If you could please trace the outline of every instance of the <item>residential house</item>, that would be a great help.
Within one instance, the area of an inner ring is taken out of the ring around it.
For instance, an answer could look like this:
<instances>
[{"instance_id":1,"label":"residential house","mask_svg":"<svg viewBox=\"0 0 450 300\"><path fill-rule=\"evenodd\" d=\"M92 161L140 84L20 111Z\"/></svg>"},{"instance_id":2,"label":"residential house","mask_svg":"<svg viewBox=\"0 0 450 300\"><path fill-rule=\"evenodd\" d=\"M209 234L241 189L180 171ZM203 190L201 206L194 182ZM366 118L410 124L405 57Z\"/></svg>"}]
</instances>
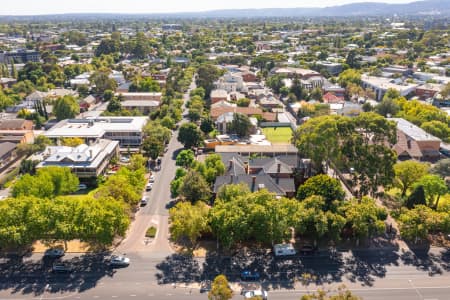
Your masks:
<instances>
[{"instance_id":1,"label":"residential house","mask_svg":"<svg viewBox=\"0 0 450 300\"><path fill-rule=\"evenodd\" d=\"M422 100L424 100L432 98L443 90L444 86L445 85L439 84L426 83L426 84L421 85L416 88L416 96L417 96Z\"/></svg>"},{"instance_id":2,"label":"residential house","mask_svg":"<svg viewBox=\"0 0 450 300\"><path fill-rule=\"evenodd\" d=\"M228 94L226 90L220 89L214 89L216 90L212 90L210 95L211 103L212 104L223 101L227 101L228 99Z\"/></svg>"},{"instance_id":3,"label":"residential house","mask_svg":"<svg viewBox=\"0 0 450 300\"><path fill-rule=\"evenodd\" d=\"M109 164L112 158L119 156L119 142L109 140L101 139L90 145L83 144L76 147L58 146L48 146L43 153L43 161L38 164L36 168L51 166L68 167L76 176L82 180L95 178L106 173Z\"/></svg>"},{"instance_id":4,"label":"residential house","mask_svg":"<svg viewBox=\"0 0 450 300\"><path fill-rule=\"evenodd\" d=\"M14 78L9 78L3 77L1 78L0 79L0 85L3 89L8 88L10 88L18 81Z\"/></svg>"},{"instance_id":5,"label":"residential house","mask_svg":"<svg viewBox=\"0 0 450 300\"><path fill-rule=\"evenodd\" d=\"M214 195L218 192L222 186L230 184L239 184L243 183L247 185L252 192L254 192L262 189L266 189L270 192L274 193L278 196L294 197L296 189L294 179L294 174L299 164L298 156L294 155L290 155L267 158L250 159L242 156L236 153L221 153L222 161L226 167L225 174L217 177L214 186Z\"/></svg>"},{"instance_id":6,"label":"residential house","mask_svg":"<svg viewBox=\"0 0 450 300\"><path fill-rule=\"evenodd\" d=\"M33 122L29 120L19 119L0 119L0 142L10 142L16 144L21 144L25 143L30 144L34 142Z\"/></svg>"},{"instance_id":7,"label":"residential house","mask_svg":"<svg viewBox=\"0 0 450 300\"><path fill-rule=\"evenodd\" d=\"M0 170L2 170L9 165L10 162L14 159L15 155L14 151L17 147L17 143L5 142L0 142Z\"/></svg>"},{"instance_id":8,"label":"residential house","mask_svg":"<svg viewBox=\"0 0 450 300\"><path fill-rule=\"evenodd\" d=\"M96 98L92 95L90 95L79 101L80 111L83 112L90 110L96 103Z\"/></svg>"},{"instance_id":9,"label":"residential house","mask_svg":"<svg viewBox=\"0 0 450 300\"><path fill-rule=\"evenodd\" d=\"M442 140L426 132L419 127L401 118L389 118L389 120L394 121L397 125L397 142L393 147L400 160L411 159L422 161L434 161L440 158L440 147Z\"/></svg>"},{"instance_id":10,"label":"residential house","mask_svg":"<svg viewBox=\"0 0 450 300\"><path fill-rule=\"evenodd\" d=\"M239 73L234 73L228 72L220 78L219 79L215 84L216 89L223 90L227 91L228 93L233 92L238 92L247 93L248 91L244 83L243 76Z\"/></svg>"},{"instance_id":11,"label":"residential house","mask_svg":"<svg viewBox=\"0 0 450 300\"><path fill-rule=\"evenodd\" d=\"M233 112L227 112L219 116L215 122L217 128L221 134L226 134L231 133L233 132L229 132L230 122L231 124L234 119L235 113ZM252 125L250 129L250 134L254 134L256 131L256 127L257 129L258 122L256 118L250 117L250 121Z\"/></svg>"},{"instance_id":12,"label":"residential house","mask_svg":"<svg viewBox=\"0 0 450 300\"><path fill-rule=\"evenodd\" d=\"M262 120L263 119L267 121L276 121L276 113L264 112L263 112L261 108L253 107L214 107L216 108L211 108L210 115L213 120L216 121L218 117L225 113L230 112L243 114L249 116L247 117L258 116L262 116Z\"/></svg>"},{"instance_id":13,"label":"residential house","mask_svg":"<svg viewBox=\"0 0 450 300\"><path fill-rule=\"evenodd\" d=\"M328 61L320 61L316 62L316 65L326 70L330 75L335 76L339 75L343 70L342 64Z\"/></svg>"}]
</instances>

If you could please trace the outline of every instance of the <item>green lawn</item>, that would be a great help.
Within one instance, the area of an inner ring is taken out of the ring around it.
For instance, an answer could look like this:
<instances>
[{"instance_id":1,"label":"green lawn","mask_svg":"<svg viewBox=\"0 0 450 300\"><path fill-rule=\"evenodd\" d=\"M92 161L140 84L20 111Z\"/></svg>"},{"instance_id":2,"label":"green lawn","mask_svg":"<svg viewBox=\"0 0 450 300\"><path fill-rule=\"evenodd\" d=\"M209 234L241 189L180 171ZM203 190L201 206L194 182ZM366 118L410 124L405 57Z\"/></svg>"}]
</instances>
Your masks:
<instances>
[{"instance_id":1,"label":"green lawn","mask_svg":"<svg viewBox=\"0 0 450 300\"><path fill-rule=\"evenodd\" d=\"M291 140L292 136L292 129L289 127L269 127L265 128L261 128L263 133L269 141L273 144L289 144Z\"/></svg>"}]
</instances>

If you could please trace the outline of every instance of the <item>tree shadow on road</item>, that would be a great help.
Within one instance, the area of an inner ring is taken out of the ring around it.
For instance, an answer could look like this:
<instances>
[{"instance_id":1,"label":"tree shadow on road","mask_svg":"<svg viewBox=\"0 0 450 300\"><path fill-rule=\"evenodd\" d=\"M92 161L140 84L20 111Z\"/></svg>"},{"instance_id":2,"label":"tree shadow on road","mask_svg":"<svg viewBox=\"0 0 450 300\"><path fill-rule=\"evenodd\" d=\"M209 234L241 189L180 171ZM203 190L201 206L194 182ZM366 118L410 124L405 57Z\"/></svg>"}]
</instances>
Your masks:
<instances>
[{"instance_id":1,"label":"tree shadow on road","mask_svg":"<svg viewBox=\"0 0 450 300\"><path fill-rule=\"evenodd\" d=\"M173 255L167 257L163 262L159 263L156 267L162 273L157 273L156 276L159 284L180 283L189 283L196 282L200 281L201 277L201 271L200 264L190 255L173 254Z\"/></svg>"},{"instance_id":2,"label":"tree shadow on road","mask_svg":"<svg viewBox=\"0 0 450 300\"><path fill-rule=\"evenodd\" d=\"M450 249L446 249L438 252L430 252L430 245L426 245L422 247L417 247L412 246L410 247L411 251L405 252L402 253L401 258L404 264L414 266L418 271L428 272L429 276L433 276L440 275L445 271L450 271Z\"/></svg>"},{"instance_id":3,"label":"tree shadow on road","mask_svg":"<svg viewBox=\"0 0 450 300\"><path fill-rule=\"evenodd\" d=\"M52 273L52 265L54 261L45 259L37 261L10 260L6 260L0 263L0 289L5 290L10 290L11 293L32 294L38 296L45 293L82 292L96 287L99 280L105 277L112 277L116 271L110 268L107 263L104 254L89 254L69 259L62 260L72 265L73 271L66 273Z\"/></svg>"}]
</instances>

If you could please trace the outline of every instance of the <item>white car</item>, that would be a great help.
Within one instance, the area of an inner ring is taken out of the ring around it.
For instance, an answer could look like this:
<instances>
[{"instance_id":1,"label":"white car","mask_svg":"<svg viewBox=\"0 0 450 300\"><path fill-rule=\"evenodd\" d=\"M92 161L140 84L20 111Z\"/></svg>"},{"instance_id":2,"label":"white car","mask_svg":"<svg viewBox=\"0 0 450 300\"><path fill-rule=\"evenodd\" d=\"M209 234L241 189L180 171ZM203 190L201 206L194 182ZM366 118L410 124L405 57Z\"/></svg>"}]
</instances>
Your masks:
<instances>
[{"instance_id":1,"label":"white car","mask_svg":"<svg viewBox=\"0 0 450 300\"><path fill-rule=\"evenodd\" d=\"M130 259L127 257L123 256L113 255L110 260L109 265L113 267L125 267L129 266L130 262Z\"/></svg>"},{"instance_id":2,"label":"white car","mask_svg":"<svg viewBox=\"0 0 450 300\"><path fill-rule=\"evenodd\" d=\"M148 203L148 198L147 197L143 197L140 202L140 206L146 206Z\"/></svg>"},{"instance_id":3,"label":"white car","mask_svg":"<svg viewBox=\"0 0 450 300\"><path fill-rule=\"evenodd\" d=\"M264 300L267 300L268 298L268 292L263 290L254 290L252 291L248 291L244 293L244 298L246 299L250 299L255 297L259 297Z\"/></svg>"},{"instance_id":4,"label":"white car","mask_svg":"<svg viewBox=\"0 0 450 300\"><path fill-rule=\"evenodd\" d=\"M149 183L154 183L155 181L155 176L152 174L149 179Z\"/></svg>"},{"instance_id":5,"label":"white car","mask_svg":"<svg viewBox=\"0 0 450 300\"><path fill-rule=\"evenodd\" d=\"M130 158L125 156L121 156L120 158L120 162L125 163L129 163L130 162Z\"/></svg>"},{"instance_id":6,"label":"white car","mask_svg":"<svg viewBox=\"0 0 450 300\"><path fill-rule=\"evenodd\" d=\"M148 183L146 186L146 191L151 191L153 186L153 184L152 183Z\"/></svg>"}]
</instances>

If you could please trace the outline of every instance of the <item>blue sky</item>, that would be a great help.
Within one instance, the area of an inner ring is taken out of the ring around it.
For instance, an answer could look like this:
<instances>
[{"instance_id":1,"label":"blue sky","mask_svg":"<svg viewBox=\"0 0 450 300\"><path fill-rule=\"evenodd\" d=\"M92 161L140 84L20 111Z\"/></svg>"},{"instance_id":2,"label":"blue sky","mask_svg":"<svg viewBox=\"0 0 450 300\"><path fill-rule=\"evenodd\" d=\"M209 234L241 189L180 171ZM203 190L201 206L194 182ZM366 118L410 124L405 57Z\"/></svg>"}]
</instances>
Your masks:
<instances>
[{"instance_id":1,"label":"blue sky","mask_svg":"<svg viewBox=\"0 0 450 300\"><path fill-rule=\"evenodd\" d=\"M170 12L201 11L219 9L250 8L298 7L325 6L337 5L355 2L364 2L368 0L319 0L321 1L308 0L249 0L245 1L239 0L226 0L224 1L212 0L128 0L26 0L2 0L0 7L0 15L43 14L66 13L89 12L120 13L147 13ZM406 3L411 2L414 0L369 0L373 2Z\"/></svg>"}]
</instances>

